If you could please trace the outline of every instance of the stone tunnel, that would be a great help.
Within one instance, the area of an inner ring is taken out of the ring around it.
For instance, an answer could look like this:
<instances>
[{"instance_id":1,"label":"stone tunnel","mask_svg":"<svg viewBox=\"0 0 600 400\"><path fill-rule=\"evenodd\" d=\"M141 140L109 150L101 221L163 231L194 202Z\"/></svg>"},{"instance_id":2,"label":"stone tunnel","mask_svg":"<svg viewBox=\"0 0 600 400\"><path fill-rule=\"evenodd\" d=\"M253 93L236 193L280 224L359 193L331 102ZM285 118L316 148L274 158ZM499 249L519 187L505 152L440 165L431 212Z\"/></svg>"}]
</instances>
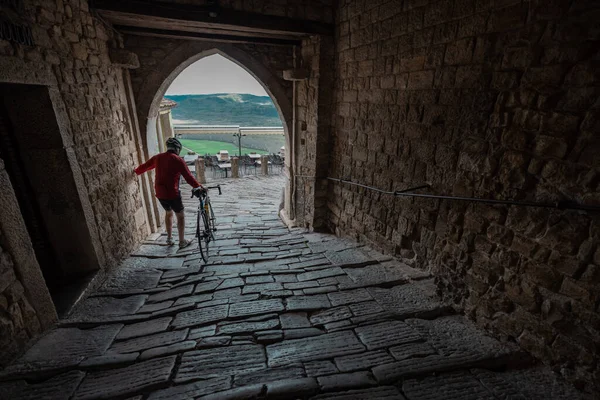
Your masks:
<instances>
[{"instance_id":1,"label":"stone tunnel","mask_svg":"<svg viewBox=\"0 0 600 400\"><path fill-rule=\"evenodd\" d=\"M11 367L79 312L78 307L101 291L149 238L162 232L162 212L153 192L153 174L134 176L133 169L153 156L148 144L164 93L180 72L203 57L219 54L244 68L264 86L280 114L286 137L283 204L278 221L292 248L302 242L312 255L334 251L313 243L338 239L347 248L368 250L374 262L395 262L404 269L382 268L391 275L409 271L417 282L424 273L431 278L431 299L446 313L466 316L465 335L479 331L541 365L581 396L597 396L600 389L600 63L600 5L592 0L144 0L12 0L0 2L0 364L0 387L15 380ZM394 397L380 384L391 382L374 368L364 376L355 371L337 380L320 378L316 392L297 390L301 399L331 387L366 391L338 398L431 398L411 395L422 382L451 388L453 378L418 375L415 382L394 378L402 390ZM337 261L330 257L325 264L336 268L335 290L349 289L348 279L367 279L351 269L371 262ZM72 398L128 398L125 392L106 397L94 392L75 392ZM328 295L327 305L334 305L329 283L326 289L312 290L313 297ZM225 247L214 256L223 263L237 252ZM488 372L474 372L477 381L493 388ZM175 271L163 273L159 284L175 284ZM366 327L352 327L368 350ZM411 322L416 333L432 329L426 322ZM392 283L364 292L370 300ZM196 283L209 276L194 261L197 272ZM284 289L279 293L285 308L293 303ZM347 335L339 323L328 337ZM387 332L391 343L405 324L396 328ZM182 346L175 366L188 358ZM172 381L143 387L166 389ZM402 361L387 349L381 357ZM354 387L339 384L342 379L358 381ZM283 362L281 355L268 360L268 364ZM302 379L312 377L305 364ZM261 224L275 221L262 215Z\"/></svg>"}]
</instances>

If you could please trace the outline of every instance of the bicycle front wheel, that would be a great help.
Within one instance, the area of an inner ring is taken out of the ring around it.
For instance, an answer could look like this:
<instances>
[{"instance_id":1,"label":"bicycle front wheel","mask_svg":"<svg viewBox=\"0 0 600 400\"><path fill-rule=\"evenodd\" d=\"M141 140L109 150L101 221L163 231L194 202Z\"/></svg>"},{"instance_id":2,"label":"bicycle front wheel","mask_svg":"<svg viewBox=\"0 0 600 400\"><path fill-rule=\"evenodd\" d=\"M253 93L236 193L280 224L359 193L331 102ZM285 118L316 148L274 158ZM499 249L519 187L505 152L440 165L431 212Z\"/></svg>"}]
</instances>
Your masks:
<instances>
[{"instance_id":1,"label":"bicycle front wheel","mask_svg":"<svg viewBox=\"0 0 600 400\"><path fill-rule=\"evenodd\" d=\"M208 259L209 244L210 238L212 233L210 227L210 222L208 217L204 209L202 209L198 212L196 230L196 234L198 241L198 245L201 256L205 263Z\"/></svg>"}]
</instances>

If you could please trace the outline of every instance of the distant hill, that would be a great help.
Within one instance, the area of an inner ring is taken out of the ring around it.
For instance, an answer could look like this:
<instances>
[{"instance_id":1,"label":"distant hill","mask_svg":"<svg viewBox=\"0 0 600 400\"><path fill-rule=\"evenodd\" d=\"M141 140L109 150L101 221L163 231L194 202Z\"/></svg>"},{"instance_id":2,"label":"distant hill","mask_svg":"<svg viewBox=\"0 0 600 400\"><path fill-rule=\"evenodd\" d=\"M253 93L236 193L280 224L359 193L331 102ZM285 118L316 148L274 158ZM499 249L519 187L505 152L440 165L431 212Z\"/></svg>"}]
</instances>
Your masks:
<instances>
[{"instance_id":1,"label":"distant hill","mask_svg":"<svg viewBox=\"0 0 600 400\"><path fill-rule=\"evenodd\" d=\"M208 125L229 125L252 126L283 126L278 113L270 97L266 96L257 96L249 94L240 94L222 93L219 94L166 95L165 98L175 101L178 105L172 109L173 122L177 125L187 124Z\"/></svg>"}]
</instances>

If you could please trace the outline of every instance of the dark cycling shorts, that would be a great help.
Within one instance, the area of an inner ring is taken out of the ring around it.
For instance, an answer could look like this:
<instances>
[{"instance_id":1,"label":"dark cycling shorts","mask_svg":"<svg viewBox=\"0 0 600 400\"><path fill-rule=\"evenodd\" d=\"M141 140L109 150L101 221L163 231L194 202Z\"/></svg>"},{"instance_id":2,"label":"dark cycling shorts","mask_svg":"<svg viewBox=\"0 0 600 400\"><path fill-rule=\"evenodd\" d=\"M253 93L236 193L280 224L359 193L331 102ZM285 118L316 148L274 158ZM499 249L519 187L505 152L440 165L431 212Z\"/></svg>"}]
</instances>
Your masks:
<instances>
[{"instance_id":1,"label":"dark cycling shorts","mask_svg":"<svg viewBox=\"0 0 600 400\"><path fill-rule=\"evenodd\" d=\"M183 211L184 209L184 205L183 205L181 196L177 197L179 198L167 200L163 199L158 199L161 205L164 209L165 211L169 211L173 210L174 212L179 213Z\"/></svg>"}]
</instances>

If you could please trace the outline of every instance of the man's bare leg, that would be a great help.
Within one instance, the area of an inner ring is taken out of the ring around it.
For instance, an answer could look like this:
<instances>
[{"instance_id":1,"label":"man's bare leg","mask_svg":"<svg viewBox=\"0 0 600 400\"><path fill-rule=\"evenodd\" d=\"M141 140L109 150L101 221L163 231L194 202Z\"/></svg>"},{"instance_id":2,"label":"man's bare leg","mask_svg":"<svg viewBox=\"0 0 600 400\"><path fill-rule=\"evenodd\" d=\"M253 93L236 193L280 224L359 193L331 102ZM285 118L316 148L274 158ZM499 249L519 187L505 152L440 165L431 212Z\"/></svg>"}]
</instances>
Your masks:
<instances>
[{"instance_id":1,"label":"man's bare leg","mask_svg":"<svg viewBox=\"0 0 600 400\"><path fill-rule=\"evenodd\" d=\"M167 243L170 244L174 244L172 241L172 233L173 215L173 211L166 211L165 216L165 224L167 235Z\"/></svg>"},{"instance_id":2,"label":"man's bare leg","mask_svg":"<svg viewBox=\"0 0 600 400\"><path fill-rule=\"evenodd\" d=\"M177 221L177 227L179 236L179 240L180 246L185 243L186 243L185 238L185 217L183 209L180 213L176 213Z\"/></svg>"}]
</instances>

